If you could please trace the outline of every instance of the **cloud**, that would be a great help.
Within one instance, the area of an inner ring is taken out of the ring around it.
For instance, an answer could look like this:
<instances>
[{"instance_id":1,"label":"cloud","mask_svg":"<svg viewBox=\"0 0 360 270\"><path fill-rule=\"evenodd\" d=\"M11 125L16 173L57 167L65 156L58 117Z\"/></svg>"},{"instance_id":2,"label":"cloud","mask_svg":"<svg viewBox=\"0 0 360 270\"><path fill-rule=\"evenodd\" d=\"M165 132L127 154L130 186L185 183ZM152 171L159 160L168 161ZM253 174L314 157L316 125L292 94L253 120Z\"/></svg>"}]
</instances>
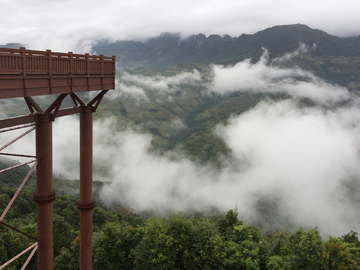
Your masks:
<instances>
[{"instance_id":1,"label":"cloud","mask_svg":"<svg viewBox=\"0 0 360 270\"><path fill-rule=\"evenodd\" d=\"M345 107L330 109L298 106L296 101L289 99L278 102L269 100L261 102L251 110L230 118L227 125L218 125L215 132L227 145L233 154L223 162L224 166L220 171L209 165L201 167L181 154L161 155L149 152L152 136L132 129L119 132L117 120L112 117L94 122L94 180L106 181L102 194L102 200L109 204L120 204L132 207L138 212L149 212L162 215L169 211L206 212L216 209L226 211L237 206L240 218L246 222L263 225L265 229L280 229L283 223L297 227L318 226L323 235L330 234L338 236L351 230L358 231L360 222L358 214L359 202L356 198L359 194L360 176L360 162L359 158L360 144L360 106L356 101ZM53 125L54 157L54 175L70 179L79 179L79 127L78 116L57 118ZM16 153L30 153L34 151L34 137L30 136L12 149ZM269 217L264 221L264 214L256 207L264 198L279 216Z\"/></svg>"},{"instance_id":2,"label":"cloud","mask_svg":"<svg viewBox=\"0 0 360 270\"><path fill-rule=\"evenodd\" d=\"M350 94L346 88L330 84L315 76L312 72L303 70L299 68L280 68L269 64L268 55L268 51L264 48L264 53L257 63L252 63L250 58L229 67L213 65L213 78L209 86L209 90L216 93L225 94L233 92L268 93L285 93L295 98L308 98L320 104L331 104L350 99ZM282 61L288 60L292 57L297 54L300 49L291 55L287 55L282 58L275 60Z\"/></svg>"},{"instance_id":3,"label":"cloud","mask_svg":"<svg viewBox=\"0 0 360 270\"><path fill-rule=\"evenodd\" d=\"M223 167L217 170L211 164L200 166L181 153L175 152L160 155L150 151L152 136L135 129L120 130L120 125L114 117L94 121L94 179L106 182L102 194L102 200L109 204L120 204L134 208L138 212L149 212L157 214L165 214L172 211L199 212L208 212L214 209L226 211L237 206L240 218L252 224L261 224L266 229L274 229L318 226L321 232L338 236L351 230L359 231L360 219L358 213L359 206L360 166L359 154L360 150L360 98L350 94L345 88L327 83L310 73L297 68L281 69L270 64L265 53L258 63L251 63L248 59L232 67L214 66L211 82L206 84L196 71L169 77L157 76L153 77L125 74L121 77L119 86L134 89L138 96L151 94L164 99L178 91L185 91L183 85L199 85L211 92L225 94L237 91L256 93L285 93L289 96L280 102L266 98L250 110L230 117L225 124L217 125L215 132L225 143L232 153L222 160ZM64 178L75 179L79 178L78 157L78 118L74 116L56 119L54 123L54 172ZM305 97L315 102L313 106L306 107L298 100ZM273 210L267 215L261 210L261 205ZM175 126L181 128L182 122L171 122ZM131 95L126 90L122 89L123 95Z\"/></svg>"},{"instance_id":4,"label":"cloud","mask_svg":"<svg viewBox=\"0 0 360 270\"><path fill-rule=\"evenodd\" d=\"M110 93L104 97L111 99L114 99L124 97L124 98L128 97L132 97L138 99L143 99L148 100L148 99L144 90L140 87L134 85L130 85L123 83L118 80L116 80L115 85L115 91L110 91Z\"/></svg>"},{"instance_id":5,"label":"cloud","mask_svg":"<svg viewBox=\"0 0 360 270\"><path fill-rule=\"evenodd\" d=\"M117 85L118 95L121 96L133 97L143 99L149 99L149 96L158 98L163 96L169 97L174 96L177 91L184 92L184 85L200 85L202 82L201 74L196 70L191 71L193 72L184 72L171 76L166 77L161 75L149 76L137 75L124 72L118 80Z\"/></svg>"},{"instance_id":6,"label":"cloud","mask_svg":"<svg viewBox=\"0 0 360 270\"><path fill-rule=\"evenodd\" d=\"M284 62L287 62L291 60L295 57L308 52L309 50L309 46L308 46L304 43L300 42L299 44L299 48L294 52L290 53L287 53L280 57L278 57L272 60L271 62L276 64ZM317 46L318 45L314 43L310 50L316 50Z\"/></svg>"},{"instance_id":7,"label":"cloud","mask_svg":"<svg viewBox=\"0 0 360 270\"><path fill-rule=\"evenodd\" d=\"M258 222L262 219L256 209L259 198L275 199L279 202L277 211L289 218L295 226L318 226L323 233L339 235L350 230L357 230L360 219L357 214L358 203L350 199L351 190L347 186L356 183L358 188L360 179L359 158L360 142L357 135L360 131L360 109L356 106L349 108L340 108L334 111L298 107L294 101L286 100L279 102L261 102L253 109L243 114L231 118L228 125L217 127L216 132L225 142L232 151L232 157L220 172L209 166L198 166L186 158L172 159L148 153L152 136L140 134L131 130L113 133L101 132L102 142L95 148L102 152L94 156L105 159L110 173L103 180L111 181L103 188L102 199L109 203L119 203L135 208L138 212L147 211L163 214L169 211L207 211L212 208L225 211L237 205L240 217L248 222ZM280 220L267 220L267 228L278 228ZM110 121L106 125L100 124L103 132L115 124Z\"/></svg>"},{"instance_id":8,"label":"cloud","mask_svg":"<svg viewBox=\"0 0 360 270\"><path fill-rule=\"evenodd\" d=\"M359 107L343 108L333 111L314 108L300 108L292 101L286 100L277 103L269 102L262 102L253 109L241 115L230 119L228 126L222 126L217 129L218 134L223 137L228 146L232 149L235 161L247 166L237 175L249 180L244 188L254 194L259 194L263 197L270 196L279 196L284 204L280 207L298 224L316 226L328 231L339 231L352 226L357 227L356 204L351 204L345 187L347 182L354 179L359 185L359 140L357 135L360 130L359 119L354 113L359 112Z\"/></svg>"}]
</instances>

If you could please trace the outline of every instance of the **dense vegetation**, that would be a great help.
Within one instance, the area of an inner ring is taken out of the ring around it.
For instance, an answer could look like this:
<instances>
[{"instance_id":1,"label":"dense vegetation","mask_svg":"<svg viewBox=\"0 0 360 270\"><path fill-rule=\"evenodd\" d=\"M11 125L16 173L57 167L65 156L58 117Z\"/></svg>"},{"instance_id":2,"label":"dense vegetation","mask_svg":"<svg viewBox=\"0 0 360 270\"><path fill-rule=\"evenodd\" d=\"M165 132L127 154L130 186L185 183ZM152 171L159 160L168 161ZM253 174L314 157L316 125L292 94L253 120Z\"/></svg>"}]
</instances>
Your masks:
<instances>
[{"instance_id":1,"label":"dense vegetation","mask_svg":"<svg viewBox=\"0 0 360 270\"><path fill-rule=\"evenodd\" d=\"M121 207L105 210L95 193L98 203L93 212L94 231L93 240L93 269L100 269L210 269L304 269L360 269L360 242L356 232L351 231L339 237L322 238L317 228L307 230L299 229L293 232L281 231L272 231L264 232L240 220L235 207L222 215L212 216L191 216L176 214L165 217L154 217L146 219L135 214L132 209ZM78 181L67 181L54 179L54 187L58 193L54 206L54 269L78 269L79 243L79 213L76 207L78 185ZM36 238L36 205L32 202L34 187L34 177L31 177L28 183L3 221ZM3 226L0 226L0 263L3 263L30 245L34 241ZM2 174L0 181L0 210L4 209L16 190L15 186L27 172L28 168L22 167L15 171ZM27 256L13 262L7 269L19 269ZM36 269L36 255L26 269ZM10 162L1 160L1 168L8 166ZM74 191L72 195L68 195L70 190Z\"/></svg>"}]
</instances>

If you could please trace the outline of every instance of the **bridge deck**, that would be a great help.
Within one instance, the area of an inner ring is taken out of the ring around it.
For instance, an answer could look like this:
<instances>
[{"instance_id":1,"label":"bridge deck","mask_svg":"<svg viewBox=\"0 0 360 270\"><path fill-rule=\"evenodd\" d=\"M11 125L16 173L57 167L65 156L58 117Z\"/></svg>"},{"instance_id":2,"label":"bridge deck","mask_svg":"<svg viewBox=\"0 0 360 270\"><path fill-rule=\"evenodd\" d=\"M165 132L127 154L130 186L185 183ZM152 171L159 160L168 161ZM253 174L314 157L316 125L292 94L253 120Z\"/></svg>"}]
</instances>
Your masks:
<instances>
[{"instance_id":1,"label":"bridge deck","mask_svg":"<svg viewBox=\"0 0 360 270\"><path fill-rule=\"evenodd\" d=\"M110 57L85 54L61 53L56 53L49 50L45 51L41 51L27 50L23 47L19 49L0 48L0 99L44 95L90 91L115 89L115 56Z\"/></svg>"}]
</instances>

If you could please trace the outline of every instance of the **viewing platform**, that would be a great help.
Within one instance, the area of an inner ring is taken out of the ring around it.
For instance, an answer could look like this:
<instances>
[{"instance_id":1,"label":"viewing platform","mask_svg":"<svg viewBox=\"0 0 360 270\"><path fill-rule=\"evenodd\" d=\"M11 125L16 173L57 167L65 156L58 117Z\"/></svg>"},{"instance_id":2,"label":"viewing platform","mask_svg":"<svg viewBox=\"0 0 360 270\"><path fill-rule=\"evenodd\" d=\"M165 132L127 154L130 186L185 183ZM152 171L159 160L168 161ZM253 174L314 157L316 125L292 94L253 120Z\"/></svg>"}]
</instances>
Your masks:
<instances>
[{"instance_id":1,"label":"viewing platform","mask_svg":"<svg viewBox=\"0 0 360 270\"><path fill-rule=\"evenodd\" d=\"M52 52L51 50L42 51L28 50L22 47L18 49L0 48L0 99L23 97L27 97L43 95L61 94L90 91L115 89L115 81L116 69L115 56L110 57L85 54L63 53Z\"/></svg>"}]
</instances>

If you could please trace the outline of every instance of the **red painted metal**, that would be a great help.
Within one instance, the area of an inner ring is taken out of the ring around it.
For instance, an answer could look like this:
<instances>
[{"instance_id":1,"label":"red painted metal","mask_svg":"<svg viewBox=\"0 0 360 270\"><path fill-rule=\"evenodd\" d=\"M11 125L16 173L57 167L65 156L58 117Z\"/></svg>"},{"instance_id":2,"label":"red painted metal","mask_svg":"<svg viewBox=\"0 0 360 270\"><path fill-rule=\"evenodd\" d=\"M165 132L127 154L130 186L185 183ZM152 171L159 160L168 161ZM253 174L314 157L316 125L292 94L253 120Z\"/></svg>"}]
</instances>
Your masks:
<instances>
[{"instance_id":1,"label":"red painted metal","mask_svg":"<svg viewBox=\"0 0 360 270\"><path fill-rule=\"evenodd\" d=\"M35 162L35 163L29 171L28 173L20 185L10 201L0 217L0 223L1 223L11 206L15 200L25 184L28 179L35 168L37 164L37 161L35 160L25 163L26 164L27 164ZM5 169L1 171L0 172L1 173L11 169L17 168L19 166L12 166L11 168ZM24 165L24 164L21 164L21 166Z\"/></svg>"},{"instance_id":2,"label":"red painted metal","mask_svg":"<svg viewBox=\"0 0 360 270\"><path fill-rule=\"evenodd\" d=\"M25 268L33 255L37 249L38 248L38 244L36 241L36 243L26 249L4 264L0 266L0 269L2 269L6 266L8 265L15 260L30 250L33 249L33 250L29 256L25 263L21 269L21 270L25 269Z\"/></svg>"},{"instance_id":3,"label":"red painted metal","mask_svg":"<svg viewBox=\"0 0 360 270\"><path fill-rule=\"evenodd\" d=\"M19 49L0 48L0 99L6 98L23 97L42 95L69 93L88 91L115 89L115 56L110 57L85 54L63 53L53 52L49 50L45 51L41 51L27 50L23 47Z\"/></svg>"},{"instance_id":4,"label":"red painted metal","mask_svg":"<svg viewBox=\"0 0 360 270\"><path fill-rule=\"evenodd\" d=\"M92 197L93 166L93 125L92 106L84 106L83 110L80 114L80 199L78 202L78 208L80 211L80 270L92 270L92 210L95 206L95 202Z\"/></svg>"},{"instance_id":5,"label":"red painted metal","mask_svg":"<svg viewBox=\"0 0 360 270\"><path fill-rule=\"evenodd\" d=\"M0 225L2 225L33 240L37 242L30 247L20 253L5 263L0 266L0 269L4 269L8 265L16 259L23 255L30 250L33 249L31 253L28 257L26 261L21 269L25 269L25 268L29 262L36 251L38 243L38 239L27 234L3 222L3 220L11 206L19 194L25 184L38 163L36 159L29 162L25 162L25 163L9 167L9 168L1 170L0 173L17 168L26 164L34 163L33 165L20 185L8 204L3 212L0 217ZM22 128L28 127L30 126L24 126L5 130L1 130L0 133ZM28 130L16 139L17 140L21 139L24 136L30 132ZM12 154L8 154L14 156L31 157L35 158L32 156L26 155ZM2 147L0 151L10 145L12 143L9 143ZM0 153L0 154L5 155L9 155L5 153ZM30 129L31 132L34 129Z\"/></svg>"},{"instance_id":6,"label":"red painted metal","mask_svg":"<svg viewBox=\"0 0 360 270\"><path fill-rule=\"evenodd\" d=\"M36 124L36 155L38 159L38 164L36 172L36 191L34 194L34 200L37 204L37 237L39 241L38 254L38 270L53 270L53 208L52 203L55 199L55 192L53 191L52 170L52 127L51 114L38 114L38 120Z\"/></svg>"},{"instance_id":7,"label":"red painted metal","mask_svg":"<svg viewBox=\"0 0 360 270\"><path fill-rule=\"evenodd\" d=\"M91 270L92 244L92 210L96 204L92 197L92 163L93 159L92 144L93 136L92 113L95 112L106 92L115 88L115 57L108 57L85 54L81 55L70 53L56 53L49 51L31 51L24 48L16 49L8 49L0 48L0 99L20 97L24 97L31 114L30 115L0 120L0 128L7 128L36 122L36 156L38 163L36 173L36 191L34 195L34 201L37 205L38 245L33 249L30 258L38 248L38 270L53 270L53 244L52 203L55 199L56 194L52 187L52 122L58 117L80 113L80 199L77 206L80 211L80 270ZM30 96L59 94L58 98L44 112ZM87 104L80 99L74 92L93 91L102 90L94 99ZM63 100L69 93L76 106L72 108L60 109ZM24 269L30 259L28 259L22 269Z\"/></svg>"}]
</instances>

